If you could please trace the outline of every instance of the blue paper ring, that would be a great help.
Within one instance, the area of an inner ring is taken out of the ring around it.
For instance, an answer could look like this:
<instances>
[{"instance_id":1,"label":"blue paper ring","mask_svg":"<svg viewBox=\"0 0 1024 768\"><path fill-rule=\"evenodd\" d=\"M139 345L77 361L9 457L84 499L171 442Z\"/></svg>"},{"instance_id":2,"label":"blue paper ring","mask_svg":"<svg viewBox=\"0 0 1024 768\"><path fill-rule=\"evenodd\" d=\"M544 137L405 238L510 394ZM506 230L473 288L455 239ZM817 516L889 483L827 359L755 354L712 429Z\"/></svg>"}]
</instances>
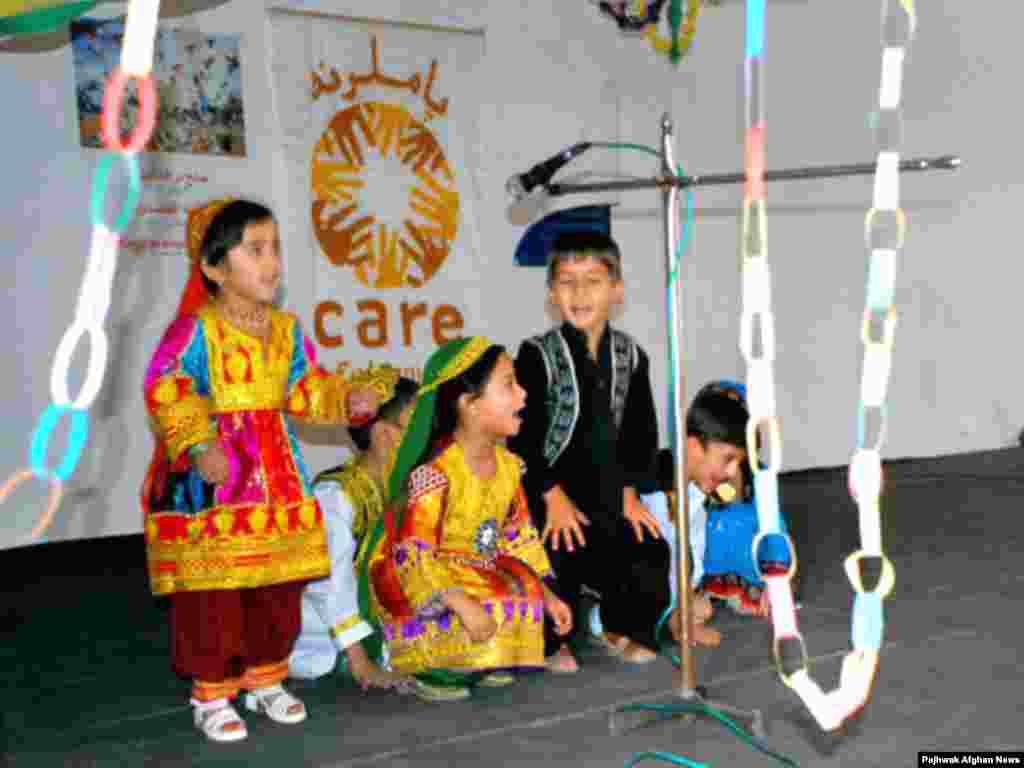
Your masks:
<instances>
[{"instance_id":1,"label":"blue paper ring","mask_svg":"<svg viewBox=\"0 0 1024 768\"><path fill-rule=\"evenodd\" d=\"M32 438L30 450L30 466L39 477L51 474L47 467L47 454L51 434L65 414L70 414L71 426L68 443L63 460L52 474L66 482L76 469L84 449L88 437L89 427L88 415L86 411L57 405L51 403L43 413Z\"/></svg>"}]
</instances>

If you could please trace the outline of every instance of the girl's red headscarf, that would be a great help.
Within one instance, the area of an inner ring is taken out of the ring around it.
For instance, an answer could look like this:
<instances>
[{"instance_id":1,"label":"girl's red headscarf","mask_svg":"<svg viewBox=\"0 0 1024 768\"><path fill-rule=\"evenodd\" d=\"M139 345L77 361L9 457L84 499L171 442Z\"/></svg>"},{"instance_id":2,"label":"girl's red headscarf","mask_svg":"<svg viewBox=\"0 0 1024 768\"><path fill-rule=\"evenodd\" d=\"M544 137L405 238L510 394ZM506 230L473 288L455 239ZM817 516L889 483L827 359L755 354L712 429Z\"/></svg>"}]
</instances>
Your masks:
<instances>
[{"instance_id":1,"label":"girl's red headscarf","mask_svg":"<svg viewBox=\"0 0 1024 768\"><path fill-rule=\"evenodd\" d=\"M189 277L180 301L177 317L193 314L209 300L210 296L205 284L200 266L202 240L213 218L232 200L227 198L210 201L203 206L188 211L186 240L191 266Z\"/></svg>"}]
</instances>

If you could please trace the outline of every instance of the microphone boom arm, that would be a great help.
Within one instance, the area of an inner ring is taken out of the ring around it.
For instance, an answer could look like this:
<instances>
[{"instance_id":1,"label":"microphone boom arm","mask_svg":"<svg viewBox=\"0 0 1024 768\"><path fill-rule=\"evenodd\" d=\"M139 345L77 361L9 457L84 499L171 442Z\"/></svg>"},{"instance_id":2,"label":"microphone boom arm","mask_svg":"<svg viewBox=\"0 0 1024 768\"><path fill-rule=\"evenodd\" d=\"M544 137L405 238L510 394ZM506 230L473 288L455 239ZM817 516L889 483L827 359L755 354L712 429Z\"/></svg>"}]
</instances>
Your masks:
<instances>
[{"instance_id":1,"label":"microphone boom arm","mask_svg":"<svg viewBox=\"0 0 1024 768\"><path fill-rule=\"evenodd\" d=\"M548 184L544 187L551 196L608 191L617 191L662 188L673 186L681 188L744 183L746 179L745 171L740 173L680 176L670 175L647 179L626 180L573 184ZM802 180L872 174L876 172L877 162L853 164L840 164L825 166L814 166L766 171L763 176L765 181ZM960 156L947 155L930 158L919 158L900 161L899 171L957 170L961 163Z\"/></svg>"}]
</instances>

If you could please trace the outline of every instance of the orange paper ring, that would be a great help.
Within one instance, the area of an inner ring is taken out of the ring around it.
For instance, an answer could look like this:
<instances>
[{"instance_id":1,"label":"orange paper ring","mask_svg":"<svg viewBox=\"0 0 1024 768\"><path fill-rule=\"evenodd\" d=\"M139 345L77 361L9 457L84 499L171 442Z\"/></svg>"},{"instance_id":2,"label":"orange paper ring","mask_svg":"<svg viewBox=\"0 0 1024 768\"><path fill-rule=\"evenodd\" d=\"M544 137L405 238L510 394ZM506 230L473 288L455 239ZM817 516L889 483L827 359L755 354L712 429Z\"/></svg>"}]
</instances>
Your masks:
<instances>
[{"instance_id":1,"label":"orange paper ring","mask_svg":"<svg viewBox=\"0 0 1024 768\"><path fill-rule=\"evenodd\" d=\"M38 522L29 534L30 539L37 539L51 524L62 498L63 484L57 476L48 472L45 476L50 482L50 491L48 505ZM0 503L4 502L9 494L19 485L26 480L41 475L30 469L26 469L15 473L0 488Z\"/></svg>"}]
</instances>

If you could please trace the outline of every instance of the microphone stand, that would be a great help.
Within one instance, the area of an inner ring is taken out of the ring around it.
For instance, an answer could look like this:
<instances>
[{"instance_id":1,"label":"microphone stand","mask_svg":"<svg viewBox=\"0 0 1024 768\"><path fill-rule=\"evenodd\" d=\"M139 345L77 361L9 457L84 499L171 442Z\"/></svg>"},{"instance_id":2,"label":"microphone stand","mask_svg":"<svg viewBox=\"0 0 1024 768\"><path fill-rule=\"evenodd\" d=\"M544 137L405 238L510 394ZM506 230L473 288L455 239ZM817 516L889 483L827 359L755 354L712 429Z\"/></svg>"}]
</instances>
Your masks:
<instances>
[{"instance_id":1,"label":"microphone stand","mask_svg":"<svg viewBox=\"0 0 1024 768\"><path fill-rule=\"evenodd\" d=\"M693 635L689 577L690 568L688 483L686 475L687 457L686 433L685 368L680 350L683 328L682 295L678 280L671 280L672 268L679 239L679 220L676 214L680 189L696 186L744 183L746 173L676 176L673 127L670 117L666 113L661 120L662 167L660 176L652 179L624 180L592 183L543 185L551 196L593 192L647 189L662 189L665 244L666 274L669 280L668 327L675 330L676 334L669 333L669 364L674 372L672 398L674 410L675 474L678 514L675 534L678 553L676 579L679 611L682 619L679 635L680 667L676 676L677 694L685 703L681 706L636 705L611 713L609 725L612 734L617 735L653 721L649 712L655 712L653 722L680 717L690 722L696 714L712 715L716 711L750 722L753 735L762 742L766 736L761 710L743 710L708 699L706 689L697 684L690 639ZM874 162L765 171L764 181L798 180L873 174L877 168ZM900 171L955 170L961 165L958 155L906 160L900 163Z\"/></svg>"},{"instance_id":2,"label":"microphone stand","mask_svg":"<svg viewBox=\"0 0 1024 768\"><path fill-rule=\"evenodd\" d=\"M740 173L676 176L674 168L664 171L665 175L654 179L637 179L575 184L549 184L544 187L551 196L608 191L617 191L660 188L671 186L682 188L743 183L747 180L745 173ZM875 174L877 163L870 163L840 164L824 166L814 166L764 171L764 181L803 180ZM917 158L904 160L899 163L900 172L940 170L957 170L961 163L959 156L947 155L930 158Z\"/></svg>"}]
</instances>

